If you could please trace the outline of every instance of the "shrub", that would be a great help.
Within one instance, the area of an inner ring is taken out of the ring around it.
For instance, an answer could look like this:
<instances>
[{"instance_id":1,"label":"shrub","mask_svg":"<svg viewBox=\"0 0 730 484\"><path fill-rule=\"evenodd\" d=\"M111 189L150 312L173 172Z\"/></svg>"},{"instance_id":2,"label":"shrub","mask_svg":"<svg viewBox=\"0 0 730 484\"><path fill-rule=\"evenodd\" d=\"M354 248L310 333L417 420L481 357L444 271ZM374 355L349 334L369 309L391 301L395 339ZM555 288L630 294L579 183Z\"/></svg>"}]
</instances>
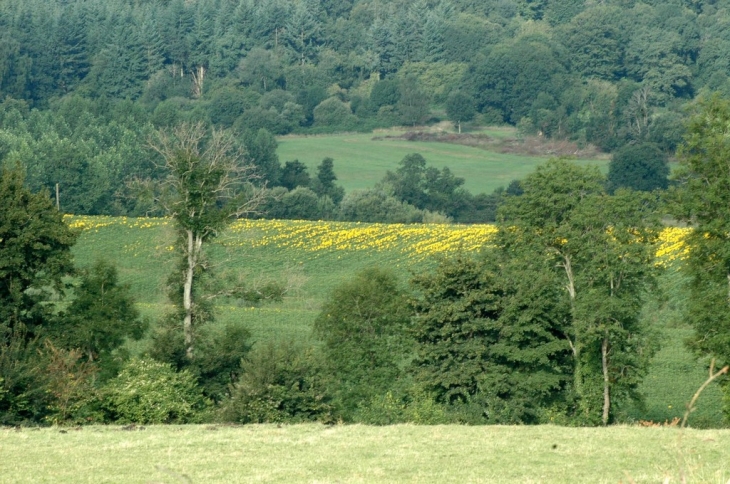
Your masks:
<instances>
[{"instance_id":1,"label":"shrub","mask_svg":"<svg viewBox=\"0 0 730 484\"><path fill-rule=\"evenodd\" d=\"M195 420L206 407L206 401L197 385L195 376L185 370L176 373L170 365L146 358L135 358L126 363L119 375L108 382L102 390L104 399L103 406L109 412L111 419L121 423L159 424L168 423L187 423Z\"/></svg>"},{"instance_id":2,"label":"shrub","mask_svg":"<svg viewBox=\"0 0 730 484\"><path fill-rule=\"evenodd\" d=\"M349 106L337 98L332 97L323 101L313 109L314 124L320 126L342 126L353 122L354 117Z\"/></svg>"},{"instance_id":3,"label":"shrub","mask_svg":"<svg viewBox=\"0 0 730 484\"><path fill-rule=\"evenodd\" d=\"M655 189L667 189L669 170L666 157L654 143L642 143L634 145L626 145L615 152L609 164L609 169L607 178L608 188L611 192L623 187L639 191L651 191Z\"/></svg>"},{"instance_id":4,"label":"shrub","mask_svg":"<svg viewBox=\"0 0 730 484\"><path fill-rule=\"evenodd\" d=\"M387 392L400 375L402 362L407 359L408 345L406 331L411 315L406 292L400 287L397 276L392 272L377 268L371 268L362 271L333 290L314 323L315 333L324 341L324 353L330 374L334 376L333 386L346 414L350 414L360 402L369 400L375 395L381 395Z\"/></svg>"},{"instance_id":5,"label":"shrub","mask_svg":"<svg viewBox=\"0 0 730 484\"><path fill-rule=\"evenodd\" d=\"M272 342L264 346L254 349L249 356L242 361L240 379L233 387L231 399L222 407L221 416L223 420L241 423L291 423L311 421L332 421L332 409L321 378L321 365L312 349L304 349L290 342L276 344Z\"/></svg>"},{"instance_id":6,"label":"shrub","mask_svg":"<svg viewBox=\"0 0 730 484\"><path fill-rule=\"evenodd\" d=\"M11 334L0 336L0 425L14 425L31 422L40 422L47 413L47 407L50 402L50 396L47 391L48 380L43 368L45 363L40 356L42 354L37 339L28 341L25 335L20 330Z\"/></svg>"},{"instance_id":7,"label":"shrub","mask_svg":"<svg viewBox=\"0 0 730 484\"><path fill-rule=\"evenodd\" d=\"M250 332L242 326L230 324L219 330L210 326L201 328L197 338L195 357L192 361L186 357L184 339L177 320L171 317L162 321L152 338L152 344L149 351L149 356L159 362L170 364L176 371L185 370L198 378L199 385L206 398L219 402L228 396L230 386L236 379L240 369L240 363L251 348Z\"/></svg>"},{"instance_id":8,"label":"shrub","mask_svg":"<svg viewBox=\"0 0 730 484\"><path fill-rule=\"evenodd\" d=\"M341 218L346 221L397 223L419 223L423 221L423 212L410 204L398 200L382 190L374 189L367 190L355 190L346 194L341 202L340 211Z\"/></svg>"}]
</instances>

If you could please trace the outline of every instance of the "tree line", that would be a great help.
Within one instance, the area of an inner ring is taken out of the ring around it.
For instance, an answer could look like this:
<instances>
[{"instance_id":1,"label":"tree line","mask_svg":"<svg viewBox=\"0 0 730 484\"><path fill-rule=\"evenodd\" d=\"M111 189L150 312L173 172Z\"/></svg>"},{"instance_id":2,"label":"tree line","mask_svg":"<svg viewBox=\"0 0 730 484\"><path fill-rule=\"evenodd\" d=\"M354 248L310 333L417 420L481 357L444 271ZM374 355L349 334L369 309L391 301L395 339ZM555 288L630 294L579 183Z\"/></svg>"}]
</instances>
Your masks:
<instances>
[{"instance_id":1,"label":"tree line","mask_svg":"<svg viewBox=\"0 0 730 484\"><path fill-rule=\"evenodd\" d=\"M624 405L640 397L636 391L660 342L640 313L662 267L655 261L655 245L664 212L693 225L687 260L681 264L689 279L687 317L696 332L689 342L698 356L713 356L721 366L728 363L726 311L728 289L726 187L727 134L730 104L717 96L698 103L681 150L682 169L668 195L612 187L598 170L561 159L550 160L520 182L520 193L507 196L498 209L499 235L480 252L444 258L406 283L384 268L370 268L338 286L325 301L312 329L322 345L309 347L277 342L256 346L242 326L214 327L216 296L277 301L283 294L274 282L263 292L216 277L206 259L206 246L234 218L261 201L234 141L224 132L209 132L200 124L157 133L155 145L165 162L154 196L175 221L179 264L167 281L173 310L153 326L149 347L131 359L123 341L141 337L148 328L112 267L103 263L82 270L74 269L69 252L77 235L66 226L47 193L34 193L24 185L22 168L3 168L0 189L3 209L0 213L1 298L0 407L3 423L42 422L190 422L216 419L239 422L349 421L382 424L407 421L422 423L553 423L595 425L621 422Z\"/></svg>"},{"instance_id":2,"label":"tree line","mask_svg":"<svg viewBox=\"0 0 730 484\"><path fill-rule=\"evenodd\" d=\"M104 102L70 96L57 101L47 110L30 109L26 102L9 99L0 104L0 158L8 165L20 164L26 172L25 181L33 191L47 189L54 193L59 185L59 206L62 211L73 214L142 216L163 214L152 202L151 194L141 189L140 180L159 180L163 175L161 155L150 147L150 142L157 131L171 128L166 124L158 125L154 118L137 104L128 101ZM267 188L268 202L258 207L256 216L267 218L411 223L452 221L462 223L494 222L496 210L504 196L520 192L517 180L493 193L472 194L463 187L464 179L453 174L449 167L438 168L418 154L408 155L373 188L346 193L337 183L336 160L325 158L312 174L299 160L281 161L277 154L277 139L266 128L240 131L234 129L215 128L227 130L256 172L255 185ZM668 187L668 156L655 143L643 142L624 146L614 153L608 180L613 187L626 186L642 190Z\"/></svg>"}]
</instances>

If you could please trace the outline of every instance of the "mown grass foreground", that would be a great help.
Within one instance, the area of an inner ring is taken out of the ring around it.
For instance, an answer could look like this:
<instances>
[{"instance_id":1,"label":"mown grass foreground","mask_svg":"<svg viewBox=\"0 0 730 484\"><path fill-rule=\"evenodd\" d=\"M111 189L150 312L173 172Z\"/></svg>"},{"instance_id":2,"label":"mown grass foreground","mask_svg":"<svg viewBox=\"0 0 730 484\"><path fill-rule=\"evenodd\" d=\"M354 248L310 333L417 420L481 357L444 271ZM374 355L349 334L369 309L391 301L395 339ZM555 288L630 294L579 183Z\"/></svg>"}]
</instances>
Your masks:
<instances>
[{"instance_id":1,"label":"mown grass foreground","mask_svg":"<svg viewBox=\"0 0 730 484\"><path fill-rule=\"evenodd\" d=\"M119 427L87 427L76 429L0 429L0 483L89 483L112 482L137 483L324 482L357 483L403 482L437 483L453 482L634 483L680 482L683 474L688 482L725 483L730 479L730 461L726 458L730 444L730 430L680 430L676 428L651 428L629 427L587 428L492 426L483 427L402 425L380 427L307 424L290 426L256 425L237 427L204 425L176 426L156 426L126 431Z\"/></svg>"}]
</instances>

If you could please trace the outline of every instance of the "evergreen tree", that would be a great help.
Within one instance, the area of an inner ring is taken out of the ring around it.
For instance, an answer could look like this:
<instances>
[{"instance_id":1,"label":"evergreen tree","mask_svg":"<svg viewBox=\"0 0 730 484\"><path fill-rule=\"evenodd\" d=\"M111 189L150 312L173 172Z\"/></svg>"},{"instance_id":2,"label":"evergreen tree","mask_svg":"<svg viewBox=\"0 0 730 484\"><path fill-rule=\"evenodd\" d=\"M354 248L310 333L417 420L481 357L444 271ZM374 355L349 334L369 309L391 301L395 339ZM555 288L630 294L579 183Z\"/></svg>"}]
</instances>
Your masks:
<instances>
[{"instance_id":1,"label":"evergreen tree","mask_svg":"<svg viewBox=\"0 0 730 484\"><path fill-rule=\"evenodd\" d=\"M316 178L313 180L312 187L315 193L320 197L325 196L329 197L336 205L340 203L345 193L343 188L334 184L337 179L337 177L334 172L334 160L329 157L325 157L317 168Z\"/></svg>"},{"instance_id":2,"label":"evergreen tree","mask_svg":"<svg viewBox=\"0 0 730 484\"><path fill-rule=\"evenodd\" d=\"M0 168L0 262L0 336L8 337L13 333L19 332L29 339L43 333L43 327L49 323L53 308L45 303L61 293L64 285L63 278L72 272L72 256L70 250L76 239L76 235L63 221L61 213L56 210L46 192L33 193L24 186L24 178L20 168Z\"/></svg>"}]
</instances>

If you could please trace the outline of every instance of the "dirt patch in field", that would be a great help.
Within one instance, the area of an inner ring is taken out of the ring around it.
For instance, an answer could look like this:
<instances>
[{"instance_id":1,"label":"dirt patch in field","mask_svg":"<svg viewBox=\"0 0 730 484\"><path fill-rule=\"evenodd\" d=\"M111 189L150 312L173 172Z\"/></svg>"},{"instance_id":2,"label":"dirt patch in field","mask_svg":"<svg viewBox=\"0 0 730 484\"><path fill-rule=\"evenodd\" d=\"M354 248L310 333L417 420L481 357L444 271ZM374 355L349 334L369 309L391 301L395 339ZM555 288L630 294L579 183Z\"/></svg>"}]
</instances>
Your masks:
<instances>
[{"instance_id":1,"label":"dirt patch in field","mask_svg":"<svg viewBox=\"0 0 730 484\"><path fill-rule=\"evenodd\" d=\"M410 131L399 135L374 136L371 140L398 140L428 142L437 142L464 145L501 153L531 156L567 156L585 159L592 158L599 158L604 154L591 144L580 148L577 143L566 140L554 140L536 136L520 138L496 138L483 134L434 132L424 131Z\"/></svg>"}]
</instances>

